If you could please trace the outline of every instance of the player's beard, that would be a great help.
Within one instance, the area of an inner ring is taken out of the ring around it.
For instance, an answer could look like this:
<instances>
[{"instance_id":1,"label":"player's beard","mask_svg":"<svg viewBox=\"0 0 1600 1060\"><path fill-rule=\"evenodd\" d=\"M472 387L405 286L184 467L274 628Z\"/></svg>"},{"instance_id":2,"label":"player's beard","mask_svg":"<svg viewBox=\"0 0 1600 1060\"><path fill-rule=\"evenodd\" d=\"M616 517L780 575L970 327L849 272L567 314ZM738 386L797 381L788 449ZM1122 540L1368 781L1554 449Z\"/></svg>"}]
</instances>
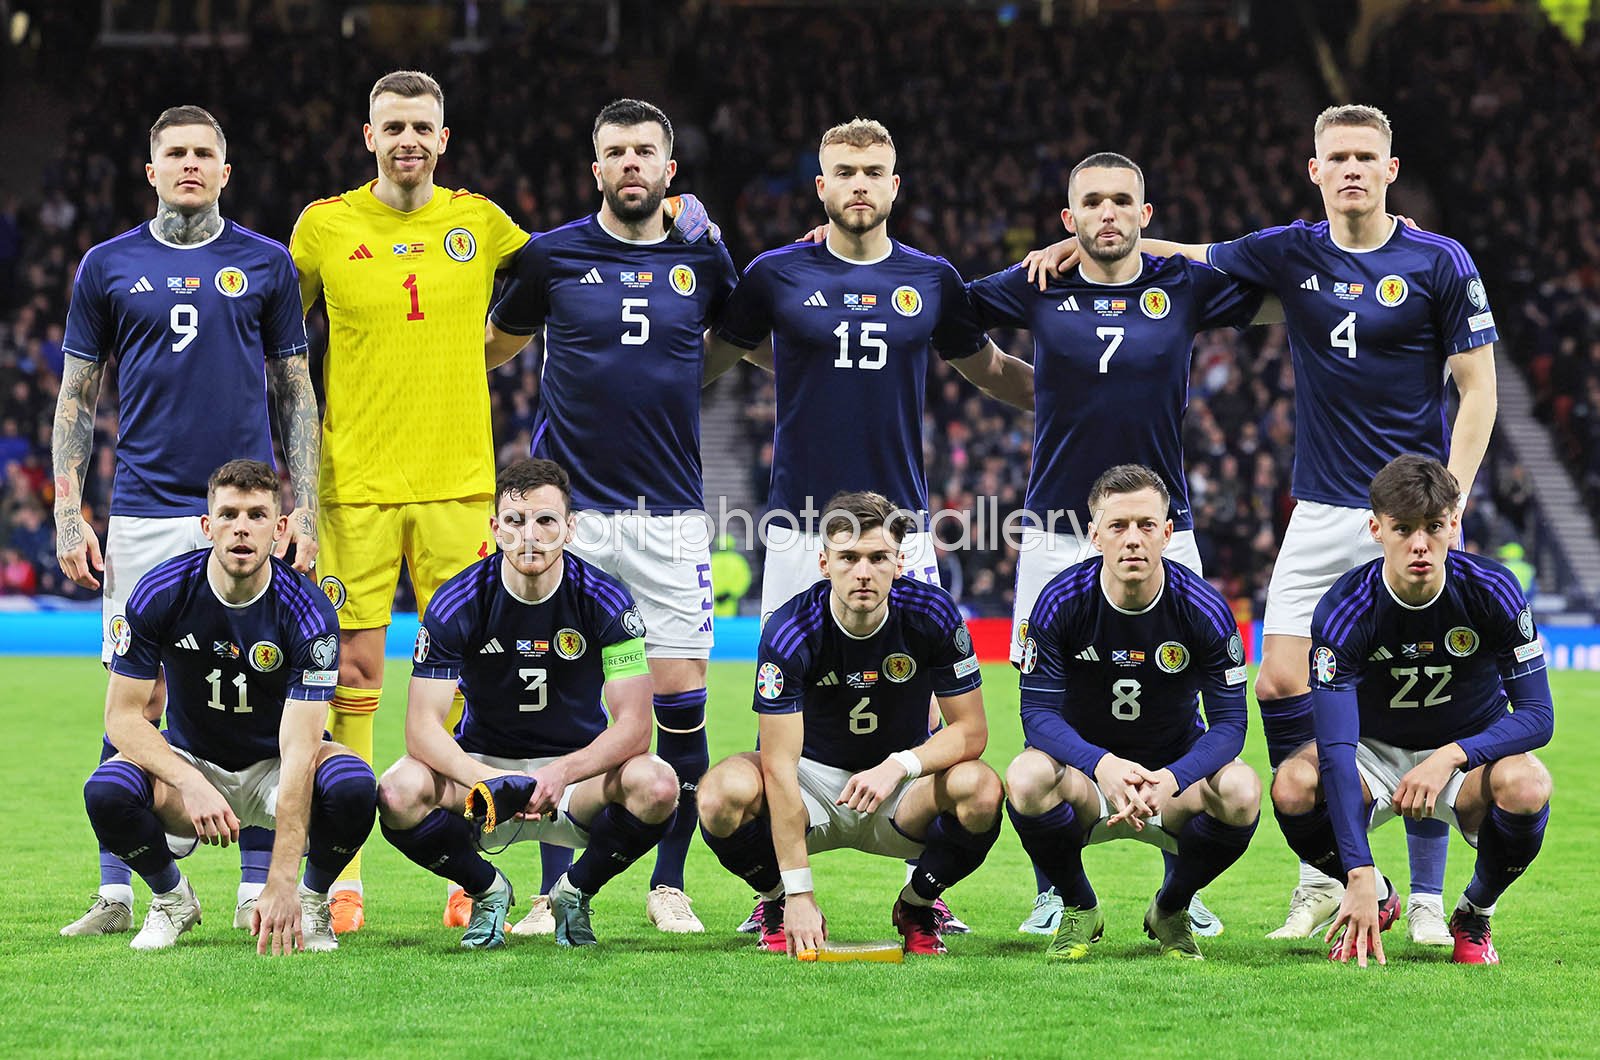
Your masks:
<instances>
[{"instance_id":1,"label":"player's beard","mask_svg":"<svg viewBox=\"0 0 1600 1060\"><path fill-rule=\"evenodd\" d=\"M1086 241L1080 240L1080 247L1086 255L1102 265L1112 265L1125 259L1136 249L1137 243L1132 236L1123 236L1117 243L1110 246L1101 245L1096 237Z\"/></svg>"},{"instance_id":2,"label":"player's beard","mask_svg":"<svg viewBox=\"0 0 1600 1060\"><path fill-rule=\"evenodd\" d=\"M613 215L623 222L630 224L639 224L659 215L667 186L665 176L654 185L647 187L645 196L641 199L631 202L623 198L620 186L607 185L603 192L605 200Z\"/></svg>"},{"instance_id":3,"label":"player's beard","mask_svg":"<svg viewBox=\"0 0 1600 1060\"><path fill-rule=\"evenodd\" d=\"M864 214L850 208L852 204L848 203L837 211L832 204L824 203L825 211L831 223L853 234L858 236L870 231L886 222L892 209L892 203L881 209L874 206L870 212Z\"/></svg>"},{"instance_id":4,"label":"player's beard","mask_svg":"<svg viewBox=\"0 0 1600 1060\"><path fill-rule=\"evenodd\" d=\"M409 171L400 169L395 163L393 156L384 156L380 164L384 174L394 185L406 188L420 187L432 179L437 163L437 155L425 155L421 166Z\"/></svg>"}]
</instances>

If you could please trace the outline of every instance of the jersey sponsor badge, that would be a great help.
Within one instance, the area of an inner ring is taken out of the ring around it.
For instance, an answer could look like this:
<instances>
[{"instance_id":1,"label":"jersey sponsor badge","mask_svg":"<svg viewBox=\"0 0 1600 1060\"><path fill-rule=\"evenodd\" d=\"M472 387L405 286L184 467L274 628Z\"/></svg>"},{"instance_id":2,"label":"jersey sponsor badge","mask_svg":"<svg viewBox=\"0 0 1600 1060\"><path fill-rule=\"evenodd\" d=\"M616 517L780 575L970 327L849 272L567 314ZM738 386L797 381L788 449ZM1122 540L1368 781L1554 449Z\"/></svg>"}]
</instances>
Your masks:
<instances>
[{"instance_id":1,"label":"jersey sponsor badge","mask_svg":"<svg viewBox=\"0 0 1600 1060\"><path fill-rule=\"evenodd\" d=\"M910 679L916 672L916 663L910 656L904 653L893 653L884 658L883 671L890 681L896 683L903 683Z\"/></svg>"},{"instance_id":2,"label":"jersey sponsor badge","mask_svg":"<svg viewBox=\"0 0 1600 1060\"><path fill-rule=\"evenodd\" d=\"M1525 662L1543 655L1543 647L1539 641L1534 641L1517 647L1513 651L1514 658L1519 662Z\"/></svg>"},{"instance_id":3,"label":"jersey sponsor badge","mask_svg":"<svg viewBox=\"0 0 1600 1060\"><path fill-rule=\"evenodd\" d=\"M444 247L448 256L458 262L469 262L476 254L476 243L475 238L471 232L465 228L457 227L447 232L444 238Z\"/></svg>"},{"instance_id":4,"label":"jersey sponsor badge","mask_svg":"<svg viewBox=\"0 0 1600 1060\"><path fill-rule=\"evenodd\" d=\"M1163 642L1156 650L1156 664L1163 673L1175 674L1180 672L1186 668L1189 662L1189 650L1182 644L1175 641Z\"/></svg>"},{"instance_id":5,"label":"jersey sponsor badge","mask_svg":"<svg viewBox=\"0 0 1600 1060\"><path fill-rule=\"evenodd\" d=\"M421 664L426 661L430 645L430 637L426 627L419 627L414 646L413 658L415 663Z\"/></svg>"},{"instance_id":6,"label":"jersey sponsor badge","mask_svg":"<svg viewBox=\"0 0 1600 1060\"><path fill-rule=\"evenodd\" d=\"M336 634L329 634L314 640L310 648L310 655L313 665L320 669L334 669L338 654L338 638Z\"/></svg>"},{"instance_id":7,"label":"jersey sponsor badge","mask_svg":"<svg viewBox=\"0 0 1600 1060\"><path fill-rule=\"evenodd\" d=\"M214 279L214 284L217 290L224 295L231 298L236 298L246 293L248 286L248 280L246 274L236 266L225 266L216 273Z\"/></svg>"},{"instance_id":8,"label":"jersey sponsor badge","mask_svg":"<svg viewBox=\"0 0 1600 1060\"><path fill-rule=\"evenodd\" d=\"M670 284L673 290L680 295L686 297L690 296L695 292L697 285L697 278L692 268L683 264L673 265L669 273Z\"/></svg>"},{"instance_id":9,"label":"jersey sponsor badge","mask_svg":"<svg viewBox=\"0 0 1600 1060\"><path fill-rule=\"evenodd\" d=\"M321 670L307 670L302 673L301 684L308 687L336 687L338 674L337 669L325 669Z\"/></svg>"},{"instance_id":10,"label":"jersey sponsor badge","mask_svg":"<svg viewBox=\"0 0 1600 1060\"><path fill-rule=\"evenodd\" d=\"M586 649L586 640L577 630L570 628L563 628L556 633L555 640L555 648L558 656L566 660L574 660L582 656Z\"/></svg>"},{"instance_id":11,"label":"jersey sponsor badge","mask_svg":"<svg viewBox=\"0 0 1600 1060\"><path fill-rule=\"evenodd\" d=\"M1324 646L1318 648L1313 658L1313 670L1318 681L1323 684L1331 684L1335 678L1337 673L1336 659L1334 653L1330 648Z\"/></svg>"},{"instance_id":12,"label":"jersey sponsor badge","mask_svg":"<svg viewBox=\"0 0 1600 1060\"><path fill-rule=\"evenodd\" d=\"M119 614L112 618L109 627L110 638L112 642L114 652L119 656L125 655L131 645L131 628L125 617Z\"/></svg>"},{"instance_id":13,"label":"jersey sponsor badge","mask_svg":"<svg viewBox=\"0 0 1600 1060\"><path fill-rule=\"evenodd\" d=\"M774 663L769 661L762 664L758 671L756 684L758 694L763 698L769 700L775 699L782 693L784 682L783 674L780 668Z\"/></svg>"},{"instance_id":14,"label":"jersey sponsor badge","mask_svg":"<svg viewBox=\"0 0 1600 1060\"><path fill-rule=\"evenodd\" d=\"M919 292L913 287L903 285L895 289L891 297L892 304L897 313L906 317L915 317L921 312L923 305L923 299Z\"/></svg>"},{"instance_id":15,"label":"jersey sponsor badge","mask_svg":"<svg viewBox=\"0 0 1600 1060\"><path fill-rule=\"evenodd\" d=\"M1028 638L1023 642L1020 663L1020 671L1024 674L1030 674L1036 669L1038 661L1038 651L1036 643L1032 638Z\"/></svg>"},{"instance_id":16,"label":"jersey sponsor badge","mask_svg":"<svg viewBox=\"0 0 1600 1060\"><path fill-rule=\"evenodd\" d=\"M251 666L259 672L271 672L276 670L282 665L283 657L282 651L276 644L269 641L259 641L251 646L249 659Z\"/></svg>"},{"instance_id":17,"label":"jersey sponsor badge","mask_svg":"<svg viewBox=\"0 0 1600 1060\"><path fill-rule=\"evenodd\" d=\"M328 574L319 580L319 587L327 597L336 611L341 609L347 598L347 592L339 578Z\"/></svg>"},{"instance_id":18,"label":"jersey sponsor badge","mask_svg":"<svg viewBox=\"0 0 1600 1060\"><path fill-rule=\"evenodd\" d=\"M1167 316L1170 311L1170 299L1166 292L1159 288L1151 288L1143 292L1140 298L1140 307L1145 316L1151 319L1161 319Z\"/></svg>"},{"instance_id":19,"label":"jersey sponsor badge","mask_svg":"<svg viewBox=\"0 0 1600 1060\"><path fill-rule=\"evenodd\" d=\"M1235 632L1230 638L1228 646L1229 657L1237 664L1243 664L1245 659L1241 636Z\"/></svg>"},{"instance_id":20,"label":"jersey sponsor badge","mask_svg":"<svg viewBox=\"0 0 1600 1060\"><path fill-rule=\"evenodd\" d=\"M1380 279L1377 285L1376 296L1380 304L1386 307L1397 307L1405 301L1409 293L1409 288L1405 279L1397 274L1389 274Z\"/></svg>"},{"instance_id":21,"label":"jersey sponsor badge","mask_svg":"<svg viewBox=\"0 0 1600 1060\"><path fill-rule=\"evenodd\" d=\"M1487 304L1486 292L1483 283L1479 277L1474 276L1467 284L1467 296L1473 307L1479 310L1483 310Z\"/></svg>"},{"instance_id":22,"label":"jersey sponsor badge","mask_svg":"<svg viewBox=\"0 0 1600 1060\"><path fill-rule=\"evenodd\" d=\"M1226 669L1224 673L1224 679L1226 686L1233 687L1244 684L1247 678L1247 667L1241 665Z\"/></svg>"},{"instance_id":23,"label":"jersey sponsor badge","mask_svg":"<svg viewBox=\"0 0 1600 1060\"><path fill-rule=\"evenodd\" d=\"M954 665L953 672L956 677L964 677L978 670L980 666L980 660L974 655L969 655Z\"/></svg>"},{"instance_id":24,"label":"jersey sponsor badge","mask_svg":"<svg viewBox=\"0 0 1600 1060\"><path fill-rule=\"evenodd\" d=\"M957 628L954 638L954 643L957 651L964 655L972 655L972 639L969 631L964 622Z\"/></svg>"},{"instance_id":25,"label":"jersey sponsor badge","mask_svg":"<svg viewBox=\"0 0 1600 1060\"><path fill-rule=\"evenodd\" d=\"M1457 657L1463 657L1470 656L1477 649L1479 642L1479 635L1469 627L1459 626L1451 628L1446 636L1445 646L1448 653Z\"/></svg>"},{"instance_id":26,"label":"jersey sponsor badge","mask_svg":"<svg viewBox=\"0 0 1600 1060\"><path fill-rule=\"evenodd\" d=\"M1495 326L1494 318L1492 312L1485 311L1468 317L1469 329L1474 332L1486 330Z\"/></svg>"},{"instance_id":27,"label":"jersey sponsor badge","mask_svg":"<svg viewBox=\"0 0 1600 1060\"><path fill-rule=\"evenodd\" d=\"M642 638L646 632L645 623L637 607L631 607L621 616L621 622L626 632L633 638Z\"/></svg>"},{"instance_id":28,"label":"jersey sponsor badge","mask_svg":"<svg viewBox=\"0 0 1600 1060\"><path fill-rule=\"evenodd\" d=\"M1519 614L1517 620L1518 630L1526 640L1533 640L1535 635L1535 629L1533 617L1529 608L1524 607Z\"/></svg>"}]
</instances>

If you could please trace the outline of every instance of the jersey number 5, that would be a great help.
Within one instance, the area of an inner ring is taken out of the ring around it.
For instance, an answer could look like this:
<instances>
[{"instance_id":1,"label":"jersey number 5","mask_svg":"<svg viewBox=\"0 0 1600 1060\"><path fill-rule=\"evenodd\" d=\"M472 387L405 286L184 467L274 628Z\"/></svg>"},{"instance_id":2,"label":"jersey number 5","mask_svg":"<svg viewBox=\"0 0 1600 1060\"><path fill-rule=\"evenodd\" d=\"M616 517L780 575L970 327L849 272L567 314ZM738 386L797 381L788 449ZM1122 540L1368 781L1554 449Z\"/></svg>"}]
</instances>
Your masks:
<instances>
[{"instance_id":1,"label":"jersey number 5","mask_svg":"<svg viewBox=\"0 0 1600 1060\"><path fill-rule=\"evenodd\" d=\"M624 298L622 301L621 320L631 326L621 335L621 342L625 345L643 345L648 341L650 333L650 320L642 311L648 307L648 298ZM634 331L632 325L636 325L638 330Z\"/></svg>"}]
</instances>

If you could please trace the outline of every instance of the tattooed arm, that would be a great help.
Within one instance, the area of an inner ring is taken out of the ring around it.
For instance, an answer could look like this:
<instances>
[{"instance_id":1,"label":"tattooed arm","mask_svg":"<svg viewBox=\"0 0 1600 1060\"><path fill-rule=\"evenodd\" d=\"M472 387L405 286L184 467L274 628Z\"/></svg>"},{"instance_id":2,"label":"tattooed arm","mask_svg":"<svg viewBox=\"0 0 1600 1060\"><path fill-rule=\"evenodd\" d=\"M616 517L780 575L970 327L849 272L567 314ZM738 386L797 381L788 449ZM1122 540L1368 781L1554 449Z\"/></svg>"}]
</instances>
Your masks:
<instances>
[{"instance_id":1,"label":"tattooed arm","mask_svg":"<svg viewBox=\"0 0 1600 1060\"><path fill-rule=\"evenodd\" d=\"M318 549L317 531L318 479L320 456L320 420L306 354L269 358L267 364L268 376L295 501L295 510L289 514L289 534L277 546L276 555L283 556L291 542L295 547L294 567L305 574L311 571Z\"/></svg>"},{"instance_id":2,"label":"tattooed arm","mask_svg":"<svg viewBox=\"0 0 1600 1060\"><path fill-rule=\"evenodd\" d=\"M55 519L57 530L58 562L63 573L83 588L98 589L101 585L92 572L105 570L98 536L81 515L81 493L85 471L92 451L95 411L104 363L69 355L65 358L64 377L60 387L52 437L52 458L55 483Z\"/></svg>"}]
</instances>

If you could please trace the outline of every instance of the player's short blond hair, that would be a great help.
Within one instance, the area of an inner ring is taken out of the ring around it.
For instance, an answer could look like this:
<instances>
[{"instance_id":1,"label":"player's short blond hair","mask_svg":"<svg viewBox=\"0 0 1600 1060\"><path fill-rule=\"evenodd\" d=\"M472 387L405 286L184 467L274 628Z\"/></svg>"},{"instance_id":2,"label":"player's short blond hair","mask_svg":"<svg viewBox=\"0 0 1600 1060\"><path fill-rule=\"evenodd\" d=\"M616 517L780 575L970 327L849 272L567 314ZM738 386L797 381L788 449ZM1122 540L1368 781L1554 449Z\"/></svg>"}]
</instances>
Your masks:
<instances>
[{"instance_id":1,"label":"player's short blond hair","mask_svg":"<svg viewBox=\"0 0 1600 1060\"><path fill-rule=\"evenodd\" d=\"M1092 486L1088 501L1091 518L1097 519L1108 497L1149 490L1157 494L1164 510L1170 505L1170 495L1166 485L1157 472L1147 466L1131 463L1113 466L1102 473Z\"/></svg>"},{"instance_id":2,"label":"player's short blond hair","mask_svg":"<svg viewBox=\"0 0 1600 1060\"><path fill-rule=\"evenodd\" d=\"M425 72L414 70L398 70L385 74L375 82L369 95L369 109L379 96L386 93L408 98L431 96L439 105L442 113L444 102L442 88L434 78Z\"/></svg>"},{"instance_id":3,"label":"player's short blond hair","mask_svg":"<svg viewBox=\"0 0 1600 1060\"><path fill-rule=\"evenodd\" d=\"M1392 129L1388 116L1380 109L1371 105L1347 104L1327 107L1319 114L1314 124L1314 144L1328 128L1337 126L1350 127L1368 127L1377 130L1383 137L1386 143L1392 143Z\"/></svg>"},{"instance_id":4,"label":"player's short blond hair","mask_svg":"<svg viewBox=\"0 0 1600 1060\"><path fill-rule=\"evenodd\" d=\"M847 122L833 126L823 134L819 147L819 154L829 146L842 145L857 148L864 148L881 144L889 147L891 151L895 151L895 146L887 127L875 120L856 116Z\"/></svg>"}]
</instances>

